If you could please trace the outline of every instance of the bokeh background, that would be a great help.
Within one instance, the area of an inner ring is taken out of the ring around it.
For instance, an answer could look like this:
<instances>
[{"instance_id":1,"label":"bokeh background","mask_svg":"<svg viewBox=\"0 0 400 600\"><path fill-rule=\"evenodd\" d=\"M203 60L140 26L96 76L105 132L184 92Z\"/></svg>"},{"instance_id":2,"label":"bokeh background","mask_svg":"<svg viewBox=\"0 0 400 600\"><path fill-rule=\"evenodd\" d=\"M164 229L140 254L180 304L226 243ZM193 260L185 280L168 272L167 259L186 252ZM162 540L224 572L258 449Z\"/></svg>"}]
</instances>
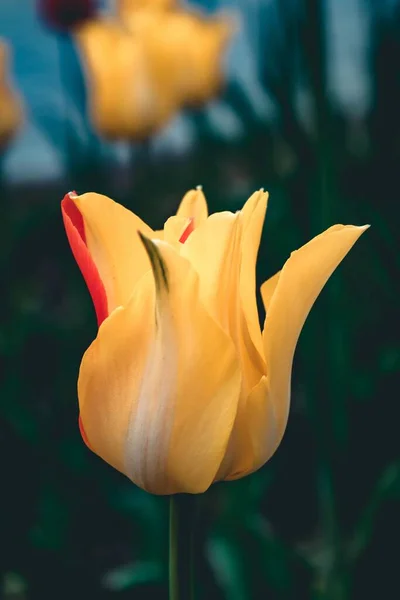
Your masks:
<instances>
[{"instance_id":1,"label":"bokeh background","mask_svg":"<svg viewBox=\"0 0 400 600\"><path fill-rule=\"evenodd\" d=\"M238 28L223 56L224 89L197 106L180 106L164 126L139 140L125 135L110 141L92 126L87 101L90 89L71 27L61 29L44 14L58 2L0 0L0 35L9 45L8 76L10 101L23 106L24 121L2 140L0 192L1 327L0 332L0 597L7 600L167 598L167 499L146 494L89 452L80 439L77 423L76 379L81 356L96 334L96 319L85 285L71 255L61 222L60 201L68 190L104 192L129 207L157 229L175 211L185 191L201 183L212 210L238 210L251 193L263 186L271 196L256 274L260 283L282 266L290 252L333 223L372 224L335 273L308 318L296 352L292 385L292 408L286 435L274 458L257 473L238 482L215 485L204 497L198 544L199 597L232 600L269 600L397 598L399 594L400 484L399 429L399 214L398 174L400 153L400 1L394 0L198 0L180 5L179 10L201 10L212 20L220 9L234 15ZM97 14L115 14L116 2L101 2ZM0 101L0 121L6 110Z\"/></svg>"}]
</instances>

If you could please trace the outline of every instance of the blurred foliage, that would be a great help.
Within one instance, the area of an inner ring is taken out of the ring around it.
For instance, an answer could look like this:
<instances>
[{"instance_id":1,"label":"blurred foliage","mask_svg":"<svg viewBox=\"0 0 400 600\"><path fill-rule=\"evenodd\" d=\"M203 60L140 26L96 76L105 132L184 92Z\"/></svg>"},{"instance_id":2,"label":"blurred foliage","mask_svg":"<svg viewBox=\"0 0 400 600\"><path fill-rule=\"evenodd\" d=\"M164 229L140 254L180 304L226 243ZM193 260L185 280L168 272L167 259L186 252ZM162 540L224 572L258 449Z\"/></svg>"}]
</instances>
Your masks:
<instances>
[{"instance_id":1,"label":"blurred foliage","mask_svg":"<svg viewBox=\"0 0 400 600\"><path fill-rule=\"evenodd\" d=\"M373 101L366 116L346 115L333 106L327 85L326 22L319 0L301 0L295 12L282 10L279 25L284 33L273 71L266 68L260 77L280 116L272 125L255 117L237 87L229 86L225 96L244 121L246 135L230 143L215 134L202 113L193 114L199 141L186 155L154 157L146 146L132 148L132 163L123 171L102 155L65 149L69 170L63 182L1 185L1 301L0 350L1 369L0 442L0 548L1 596L5 600L167 598L167 500L142 492L87 450L80 439L77 424L76 380L81 356L96 334L95 317L85 285L71 255L61 223L59 201L69 189L102 191L125 204L156 228L172 213L186 190L202 182L211 210L238 209L251 192L263 185L272 195L257 267L260 283L279 268L292 250L335 222L373 225L331 279L310 315L296 351L292 388L292 409L285 438L273 459L260 472L240 481L215 485L204 497L198 532L198 597L232 600L270 600L396 598L399 594L397 546L400 535L400 474L397 389L400 361L398 329L399 268L397 171L400 157L400 82L398 78L400 11L371 20L369 70ZM306 127L295 110L295 68L299 65L312 101L311 127Z\"/></svg>"}]
</instances>

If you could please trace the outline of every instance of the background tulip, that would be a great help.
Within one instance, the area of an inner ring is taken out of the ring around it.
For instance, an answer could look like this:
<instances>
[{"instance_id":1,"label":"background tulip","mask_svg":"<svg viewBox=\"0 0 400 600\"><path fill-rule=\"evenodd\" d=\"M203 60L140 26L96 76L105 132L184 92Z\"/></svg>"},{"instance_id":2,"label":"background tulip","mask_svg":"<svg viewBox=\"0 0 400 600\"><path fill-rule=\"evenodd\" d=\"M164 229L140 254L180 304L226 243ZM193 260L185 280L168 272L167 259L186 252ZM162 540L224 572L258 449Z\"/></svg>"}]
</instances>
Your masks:
<instances>
[{"instance_id":1,"label":"background tulip","mask_svg":"<svg viewBox=\"0 0 400 600\"><path fill-rule=\"evenodd\" d=\"M108 138L128 138L143 139L166 123L176 109L177 103L170 82L169 74L162 56L153 54L151 46L143 38L139 38L110 20L93 20L76 29L74 33L83 61L87 76L89 101L89 110L93 124L97 131Z\"/></svg>"},{"instance_id":2,"label":"background tulip","mask_svg":"<svg viewBox=\"0 0 400 600\"><path fill-rule=\"evenodd\" d=\"M89 110L94 127L99 133L109 138L123 138L143 140L167 124L182 106L204 103L219 92L223 81L221 66L223 52L232 33L232 25L225 19L208 20L186 11L174 12L136 9L121 12L122 23L104 19L97 19L86 22L74 30L74 36L79 48L86 73L89 101Z\"/></svg>"},{"instance_id":3,"label":"background tulip","mask_svg":"<svg viewBox=\"0 0 400 600\"><path fill-rule=\"evenodd\" d=\"M179 103L191 106L198 106L215 96L221 89L223 82L222 62L224 57L224 52L236 28L234 21L226 16L208 18L197 12L187 10L177 5L174 10L166 10L173 5L162 2L161 4L126 2L121 2L118 6L118 14L121 20L134 34L144 36L150 46L154 48L151 61L156 63L163 59L165 68Z\"/></svg>"},{"instance_id":4,"label":"background tulip","mask_svg":"<svg viewBox=\"0 0 400 600\"><path fill-rule=\"evenodd\" d=\"M199 189L186 194L176 217L168 220L163 231L156 234L135 215L107 197L91 193L80 196L68 194L62 202L63 217L71 247L91 292L100 324L97 337L84 356L80 371L78 389L82 428L91 449L145 490L158 494L202 493L215 481L240 478L258 469L270 458L282 439L288 418L292 361L298 337L309 310L330 275L366 228L336 225L315 238L291 256L279 273L264 284L261 291L267 314L262 333L258 323L255 282L255 265L268 197L263 191L255 193L240 211L216 213L207 218L203 192Z\"/></svg>"},{"instance_id":5,"label":"background tulip","mask_svg":"<svg viewBox=\"0 0 400 600\"><path fill-rule=\"evenodd\" d=\"M16 94L11 87L9 81L9 48L5 41L0 39L0 150L10 141L22 123L22 110L20 102Z\"/></svg>"}]
</instances>

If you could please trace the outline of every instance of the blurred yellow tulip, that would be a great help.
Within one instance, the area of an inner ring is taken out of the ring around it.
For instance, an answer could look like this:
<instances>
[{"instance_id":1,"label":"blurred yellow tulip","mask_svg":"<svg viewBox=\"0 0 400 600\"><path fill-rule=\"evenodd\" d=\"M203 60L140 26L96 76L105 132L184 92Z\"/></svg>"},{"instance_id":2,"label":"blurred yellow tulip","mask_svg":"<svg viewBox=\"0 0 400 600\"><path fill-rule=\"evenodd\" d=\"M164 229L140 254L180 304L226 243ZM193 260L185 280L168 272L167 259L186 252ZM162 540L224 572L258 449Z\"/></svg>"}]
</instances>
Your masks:
<instances>
[{"instance_id":1,"label":"blurred yellow tulip","mask_svg":"<svg viewBox=\"0 0 400 600\"><path fill-rule=\"evenodd\" d=\"M115 22L104 20L92 20L75 29L74 34L86 69L88 85L89 109L93 124L99 133L110 138L121 138L144 139L166 124L176 109L177 104L168 71L163 61L154 60L151 45L142 37L135 36Z\"/></svg>"},{"instance_id":2,"label":"blurred yellow tulip","mask_svg":"<svg viewBox=\"0 0 400 600\"><path fill-rule=\"evenodd\" d=\"M92 295L100 325L97 337L84 355L79 374L78 390L82 436L92 450L142 488L155 494L198 493L205 491L214 481L240 478L258 469L272 456L283 436L289 412L292 361L298 337L310 309L325 283L366 227L334 225L292 254L279 272L260 288L267 315L261 332L256 301L255 266L267 203L267 193L255 192L238 213L225 212L208 215L206 202L200 188L186 194L177 215L167 221L163 231L156 233L133 213L106 197L93 193L81 195L67 194L62 203L63 217L70 245Z\"/></svg>"},{"instance_id":3,"label":"blurred yellow tulip","mask_svg":"<svg viewBox=\"0 0 400 600\"><path fill-rule=\"evenodd\" d=\"M185 10L169 10L166 2L146 2L138 3L125 0L119 4L119 17L134 35L143 35L153 49L153 60L163 60L167 65L167 72L175 89L180 104L189 105L199 105L214 97L221 89L223 81L222 59L226 47L236 28L232 19L225 16L219 16L215 18L207 18L198 13Z\"/></svg>"},{"instance_id":4,"label":"blurred yellow tulip","mask_svg":"<svg viewBox=\"0 0 400 600\"><path fill-rule=\"evenodd\" d=\"M111 139L116 138L145 139L167 124L180 107L202 104L217 94L223 84L222 63L223 52L233 31L233 24L228 18L207 19L199 14L177 9L174 2L165 0L132 2L121 0L118 5L119 21L102 19L88 20L74 29L74 33L86 72L90 116L95 129L102 135Z\"/></svg>"},{"instance_id":5,"label":"blurred yellow tulip","mask_svg":"<svg viewBox=\"0 0 400 600\"><path fill-rule=\"evenodd\" d=\"M16 94L10 86L8 79L9 57L9 48L5 41L0 39L0 148L4 147L12 138L22 123L22 110L20 102Z\"/></svg>"},{"instance_id":6,"label":"blurred yellow tulip","mask_svg":"<svg viewBox=\"0 0 400 600\"><path fill-rule=\"evenodd\" d=\"M184 43L187 50L181 53L182 62L181 71L181 83L183 90L183 98L185 103L192 106L200 105L213 98L220 92L224 82L223 63L224 52L236 28L233 21L224 17L208 21L204 20L192 25L188 25L186 33L187 37ZM171 32L171 39L174 32Z\"/></svg>"},{"instance_id":7,"label":"blurred yellow tulip","mask_svg":"<svg viewBox=\"0 0 400 600\"><path fill-rule=\"evenodd\" d=\"M202 104L214 97L220 92L223 82L223 73L222 62L224 51L234 30L233 23L227 18L206 19L190 13L178 12L161 17L162 27L149 28L147 35L152 38L160 53L168 55L171 66L170 71L180 102L185 105L195 106Z\"/></svg>"}]
</instances>

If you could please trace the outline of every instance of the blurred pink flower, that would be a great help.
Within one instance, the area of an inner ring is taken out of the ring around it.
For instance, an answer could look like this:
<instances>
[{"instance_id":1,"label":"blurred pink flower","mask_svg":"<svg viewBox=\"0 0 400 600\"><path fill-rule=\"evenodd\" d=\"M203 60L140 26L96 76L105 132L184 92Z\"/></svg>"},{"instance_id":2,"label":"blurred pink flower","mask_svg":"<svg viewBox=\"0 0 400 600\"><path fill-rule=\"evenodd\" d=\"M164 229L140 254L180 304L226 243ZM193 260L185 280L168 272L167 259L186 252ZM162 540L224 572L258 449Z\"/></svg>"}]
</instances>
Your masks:
<instances>
[{"instance_id":1,"label":"blurred pink flower","mask_svg":"<svg viewBox=\"0 0 400 600\"><path fill-rule=\"evenodd\" d=\"M49 26L62 30L67 30L76 25L94 16L97 3L96 0L38 0L39 12Z\"/></svg>"}]
</instances>

